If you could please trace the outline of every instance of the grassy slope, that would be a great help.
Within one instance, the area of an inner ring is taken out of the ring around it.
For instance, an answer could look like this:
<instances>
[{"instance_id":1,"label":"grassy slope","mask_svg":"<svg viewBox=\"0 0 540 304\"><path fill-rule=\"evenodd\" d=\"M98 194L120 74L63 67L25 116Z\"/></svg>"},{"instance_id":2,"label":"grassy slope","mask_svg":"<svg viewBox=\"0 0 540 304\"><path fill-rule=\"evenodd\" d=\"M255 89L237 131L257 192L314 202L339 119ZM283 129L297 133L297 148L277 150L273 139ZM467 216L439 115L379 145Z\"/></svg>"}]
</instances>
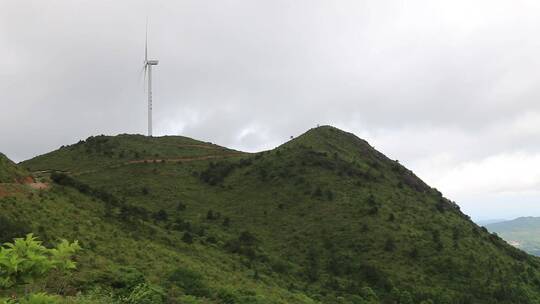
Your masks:
<instances>
[{"instance_id":1,"label":"grassy slope","mask_svg":"<svg viewBox=\"0 0 540 304\"><path fill-rule=\"evenodd\" d=\"M111 280L122 280L112 270L122 265L133 267L143 272L147 280L156 284L166 284L166 278L176 269L185 269L203 275L205 284L211 290L236 290L250 300L252 294L261 297L271 297L275 303L314 303L303 295L277 286L272 282L266 285L264 276L257 280L253 279L253 270L245 266L246 261L240 256L224 254L219 244L204 244L205 237L195 236L194 244L187 244L181 240L183 233L166 230L152 221L144 221L135 217L125 221L114 215L120 210L109 211L104 202L88 196L68 187L55 186L47 191L37 191L23 185L11 185L12 194L1 198L2 217L0 222L7 220L26 224L28 228L47 243L53 243L60 237L72 240L79 240L84 249L78 260L79 268L66 291L67 294L74 294L76 289L88 289L97 284L109 285ZM58 276L52 276L46 283L48 290L56 291L63 282ZM173 288L169 290L171 299L182 302L181 292L176 292ZM104 276L109 282L103 282Z\"/></svg>"},{"instance_id":2,"label":"grassy slope","mask_svg":"<svg viewBox=\"0 0 540 304\"><path fill-rule=\"evenodd\" d=\"M101 169L121 165L134 160L151 160L205 157L217 157L241 152L228 149L209 143L199 141L182 136L148 137L140 135L121 135L113 137L100 135L102 136L91 137L74 145L64 146L58 150L32 159L24 162L25 166L30 167L35 171L44 170L57 170L78 173L92 172Z\"/></svg>"},{"instance_id":3,"label":"grassy slope","mask_svg":"<svg viewBox=\"0 0 540 304\"><path fill-rule=\"evenodd\" d=\"M540 255L540 239L539 235L540 229L540 218L536 217L521 217L513 220L486 225L487 229L500 235L504 239L510 242L514 241L519 243L519 248L520 248L532 254Z\"/></svg>"},{"instance_id":4,"label":"grassy slope","mask_svg":"<svg viewBox=\"0 0 540 304\"><path fill-rule=\"evenodd\" d=\"M157 222L147 219L137 226L141 231L129 231L133 226L116 219L109 230L96 227L110 210L100 212L90 202L88 209L95 221L84 230L74 231L66 222L77 223L70 214L58 215L59 212L79 212L77 208L51 208L50 216L58 220L42 224L53 235L78 238L97 245L88 253L110 263L134 265L156 283L161 283L177 263L203 274L213 289L254 290L269 303L310 303L309 298L325 303L360 303L357 296L366 285L372 287L384 302L407 302L410 295L415 303L428 299L443 303L534 303L540 299L539 261L518 251L474 224L453 204L397 163L390 160L353 135L331 127L314 129L274 150L253 155L235 155L222 161L196 160L182 162L128 163L131 159L176 158L208 155L208 148L183 146L193 141L185 138L148 138L137 136L99 137L45 155L22 163L32 170L54 169L67 171L92 187L106 190L130 205L141 207L154 215L161 209L168 213L168 220ZM174 222L190 222L196 241L191 246L180 241L186 228L176 229ZM238 244L237 239L246 230L258 240ZM55 186L54 195L81 195L71 190ZM211 152L230 157L230 151L219 148ZM97 271L107 269L107 263L90 267ZM123 252L119 252L115 242L125 243ZM207 219L209 209L220 218ZM222 224L225 218L231 219L228 228ZM290 298L305 294L304 300ZM185 210L178 210L178 204L186 206ZM81 276L86 278L87 274L83 267ZM100 235L87 240L88 235Z\"/></svg>"},{"instance_id":5,"label":"grassy slope","mask_svg":"<svg viewBox=\"0 0 540 304\"><path fill-rule=\"evenodd\" d=\"M3 154L0 152L0 183L12 183L23 178L28 176L29 174L27 171L17 166Z\"/></svg>"}]
</instances>

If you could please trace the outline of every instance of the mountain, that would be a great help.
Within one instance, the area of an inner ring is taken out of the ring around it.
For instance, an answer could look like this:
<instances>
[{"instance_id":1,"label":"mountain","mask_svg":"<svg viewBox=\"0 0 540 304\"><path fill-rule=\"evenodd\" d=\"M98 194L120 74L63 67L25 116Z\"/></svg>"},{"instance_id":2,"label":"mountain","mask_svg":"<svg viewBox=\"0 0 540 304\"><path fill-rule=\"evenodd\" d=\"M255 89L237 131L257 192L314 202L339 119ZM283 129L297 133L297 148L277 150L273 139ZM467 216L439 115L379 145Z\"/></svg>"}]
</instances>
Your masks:
<instances>
[{"instance_id":1,"label":"mountain","mask_svg":"<svg viewBox=\"0 0 540 304\"><path fill-rule=\"evenodd\" d=\"M21 181L30 176L29 172L28 172L23 169L19 167L5 156L4 154L0 153L0 183L13 183L19 181Z\"/></svg>"},{"instance_id":2,"label":"mountain","mask_svg":"<svg viewBox=\"0 0 540 304\"><path fill-rule=\"evenodd\" d=\"M480 226L484 226L497 223L508 221L507 219L488 219L484 220L478 220L474 222Z\"/></svg>"},{"instance_id":3,"label":"mountain","mask_svg":"<svg viewBox=\"0 0 540 304\"><path fill-rule=\"evenodd\" d=\"M490 231L498 234L509 243L531 254L540 255L540 217L520 217L513 220L507 221L486 225L486 228Z\"/></svg>"},{"instance_id":4,"label":"mountain","mask_svg":"<svg viewBox=\"0 0 540 304\"><path fill-rule=\"evenodd\" d=\"M33 231L48 244L59 238L78 239L85 250L79 256L79 269L62 290L69 295L77 292L121 295L132 289L136 282L146 281L166 291L168 303L431 303L538 303L540 299L540 260L509 245L500 238L475 224L457 206L396 161L391 160L354 135L329 126L315 128L273 150L257 153L246 153L183 137L165 137L151 138L137 135L97 136L21 163L22 167L50 185L47 189L36 190L28 187L0 198L3 219L17 232ZM47 286L54 289L59 283L58 278L51 278Z\"/></svg>"}]
</instances>

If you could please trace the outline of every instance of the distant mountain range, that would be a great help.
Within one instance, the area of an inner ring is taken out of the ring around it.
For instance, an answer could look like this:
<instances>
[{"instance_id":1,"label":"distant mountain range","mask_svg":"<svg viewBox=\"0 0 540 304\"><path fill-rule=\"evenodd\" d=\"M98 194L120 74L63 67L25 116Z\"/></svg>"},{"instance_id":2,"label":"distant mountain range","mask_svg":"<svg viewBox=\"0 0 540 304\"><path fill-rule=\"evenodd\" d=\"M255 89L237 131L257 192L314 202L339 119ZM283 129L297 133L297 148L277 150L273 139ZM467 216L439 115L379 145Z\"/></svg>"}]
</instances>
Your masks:
<instances>
[{"instance_id":1,"label":"distant mountain range","mask_svg":"<svg viewBox=\"0 0 540 304\"><path fill-rule=\"evenodd\" d=\"M508 221L508 219L487 219L485 220L475 220L475 223L481 226L484 226L497 223L502 222Z\"/></svg>"},{"instance_id":2,"label":"distant mountain range","mask_svg":"<svg viewBox=\"0 0 540 304\"><path fill-rule=\"evenodd\" d=\"M489 224L484 226L490 231L496 233L510 244L532 254L540 256L540 217L520 217L513 220Z\"/></svg>"}]
</instances>

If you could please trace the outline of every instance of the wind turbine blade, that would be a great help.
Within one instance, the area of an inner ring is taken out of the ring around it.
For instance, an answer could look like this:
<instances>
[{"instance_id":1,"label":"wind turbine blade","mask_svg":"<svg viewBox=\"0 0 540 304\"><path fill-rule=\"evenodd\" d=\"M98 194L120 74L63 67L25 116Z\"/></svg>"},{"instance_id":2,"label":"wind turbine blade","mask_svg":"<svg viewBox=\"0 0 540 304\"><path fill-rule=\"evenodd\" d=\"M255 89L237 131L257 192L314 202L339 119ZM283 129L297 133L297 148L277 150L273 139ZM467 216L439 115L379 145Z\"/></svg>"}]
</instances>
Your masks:
<instances>
[{"instance_id":1,"label":"wind turbine blade","mask_svg":"<svg viewBox=\"0 0 540 304\"><path fill-rule=\"evenodd\" d=\"M148 17L146 20L146 25L145 42L145 67L148 59L147 54L147 50L148 34Z\"/></svg>"}]
</instances>

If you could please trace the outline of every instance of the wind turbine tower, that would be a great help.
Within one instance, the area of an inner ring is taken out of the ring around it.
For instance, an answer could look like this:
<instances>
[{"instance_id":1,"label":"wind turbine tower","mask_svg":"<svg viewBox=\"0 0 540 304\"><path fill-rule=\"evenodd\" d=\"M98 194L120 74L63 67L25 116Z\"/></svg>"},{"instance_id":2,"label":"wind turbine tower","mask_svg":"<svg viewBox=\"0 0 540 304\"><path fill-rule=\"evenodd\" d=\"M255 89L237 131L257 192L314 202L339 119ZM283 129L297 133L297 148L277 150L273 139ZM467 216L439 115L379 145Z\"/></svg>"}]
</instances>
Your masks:
<instances>
[{"instance_id":1,"label":"wind turbine tower","mask_svg":"<svg viewBox=\"0 0 540 304\"><path fill-rule=\"evenodd\" d=\"M147 36L148 30L146 30L145 47L145 57L144 64L145 76L148 75L147 79L148 79L147 87L148 99L148 136L152 138L152 66L158 65L159 60L148 60L148 46L147 48L148 41Z\"/></svg>"}]
</instances>

